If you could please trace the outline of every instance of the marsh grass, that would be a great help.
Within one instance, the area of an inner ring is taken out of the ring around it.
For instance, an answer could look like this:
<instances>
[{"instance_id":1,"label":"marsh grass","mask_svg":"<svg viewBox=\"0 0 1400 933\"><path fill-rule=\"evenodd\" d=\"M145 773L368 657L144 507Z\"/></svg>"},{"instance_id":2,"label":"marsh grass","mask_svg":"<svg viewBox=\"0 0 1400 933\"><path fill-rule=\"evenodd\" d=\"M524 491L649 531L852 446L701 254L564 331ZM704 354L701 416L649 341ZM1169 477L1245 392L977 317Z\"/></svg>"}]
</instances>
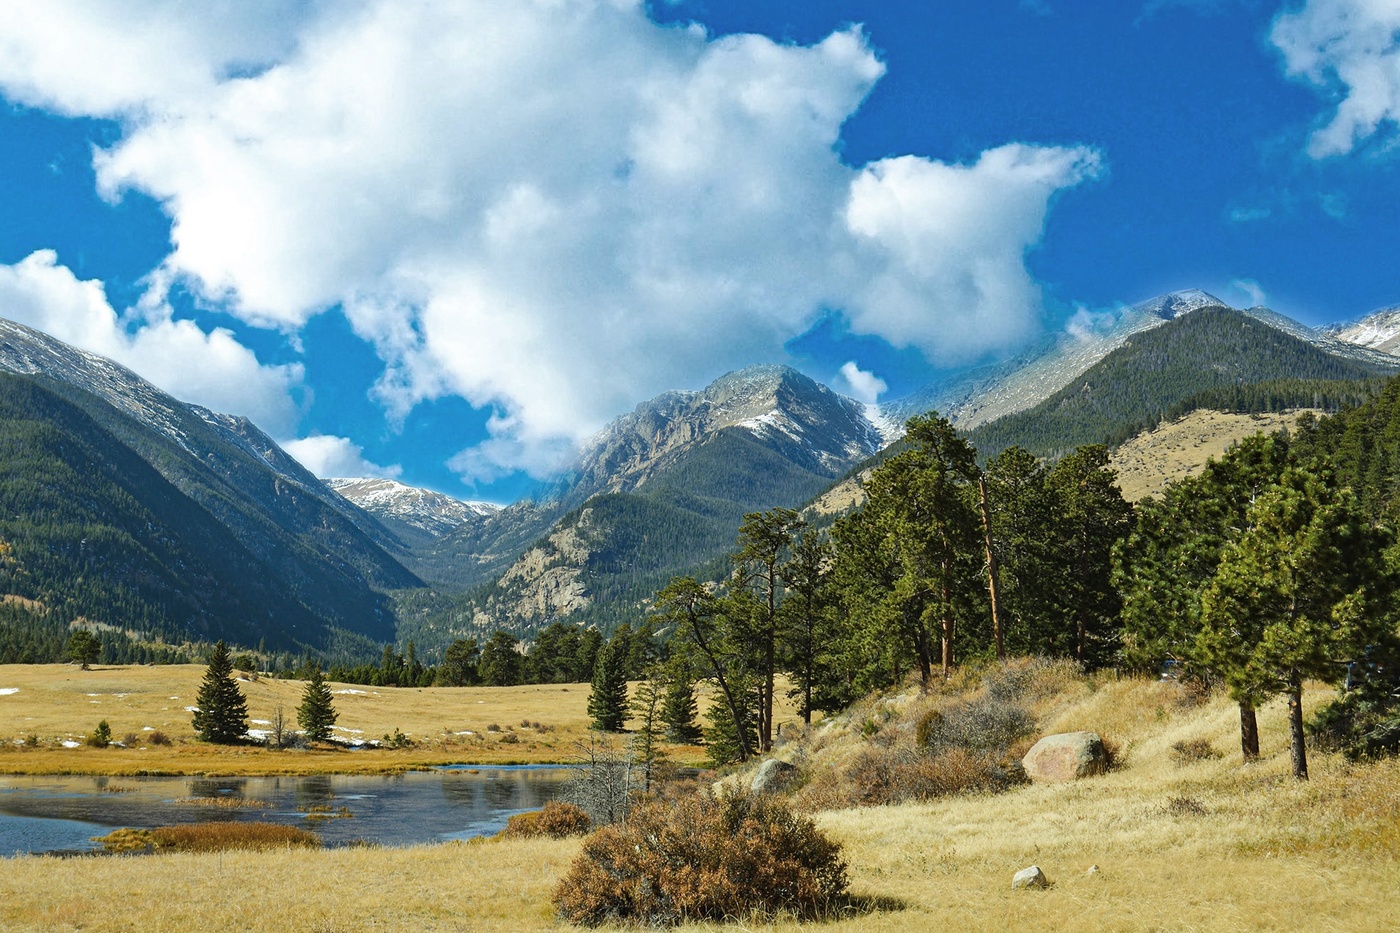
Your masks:
<instances>
[{"instance_id":1,"label":"marsh grass","mask_svg":"<svg viewBox=\"0 0 1400 933\"><path fill-rule=\"evenodd\" d=\"M129 854L143 851L201 853L236 851L259 851L292 847L320 848L320 839L314 834L296 827L267 823L223 822L206 822L157 828L149 830L121 829L93 840L102 843L105 851L115 854Z\"/></svg>"}]
</instances>

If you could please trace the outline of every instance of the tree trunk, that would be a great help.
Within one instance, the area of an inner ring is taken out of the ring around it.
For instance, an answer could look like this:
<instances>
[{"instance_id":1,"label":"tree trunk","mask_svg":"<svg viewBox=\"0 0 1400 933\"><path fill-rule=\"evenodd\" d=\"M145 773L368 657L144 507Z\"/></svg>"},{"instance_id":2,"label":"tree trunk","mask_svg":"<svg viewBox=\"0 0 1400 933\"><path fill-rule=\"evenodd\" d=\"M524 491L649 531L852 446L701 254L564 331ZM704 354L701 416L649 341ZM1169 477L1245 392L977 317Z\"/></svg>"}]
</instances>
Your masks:
<instances>
[{"instance_id":1,"label":"tree trunk","mask_svg":"<svg viewBox=\"0 0 1400 933\"><path fill-rule=\"evenodd\" d=\"M954 620L949 579L952 569L945 560L944 571L944 580L941 593L942 599L941 653L942 671L945 680L949 679L954 662L953 644L954 632Z\"/></svg>"},{"instance_id":2,"label":"tree trunk","mask_svg":"<svg viewBox=\"0 0 1400 933\"><path fill-rule=\"evenodd\" d=\"M1295 677L1291 680L1288 698L1288 706L1291 742L1291 760L1293 776L1299 780L1307 780L1309 776L1306 757L1305 738L1303 722L1301 678Z\"/></svg>"},{"instance_id":3,"label":"tree trunk","mask_svg":"<svg viewBox=\"0 0 1400 933\"><path fill-rule=\"evenodd\" d=\"M1251 700L1242 698L1239 702L1242 756L1245 763L1251 762L1259 759L1259 737L1257 721L1255 710Z\"/></svg>"},{"instance_id":4,"label":"tree trunk","mask_svg":"<svg viewBox=\"0 0 1400 933\"><path fill-rule=\"evenodd\" d=\"M993 546L990 512L988 502L985 476L978 476L980 508L983 526L988 575L988 586L996 654L998 661L1005 662L1006 656L1003 620L1000 609L998 567Z\"/></svg>"}]
</instances>

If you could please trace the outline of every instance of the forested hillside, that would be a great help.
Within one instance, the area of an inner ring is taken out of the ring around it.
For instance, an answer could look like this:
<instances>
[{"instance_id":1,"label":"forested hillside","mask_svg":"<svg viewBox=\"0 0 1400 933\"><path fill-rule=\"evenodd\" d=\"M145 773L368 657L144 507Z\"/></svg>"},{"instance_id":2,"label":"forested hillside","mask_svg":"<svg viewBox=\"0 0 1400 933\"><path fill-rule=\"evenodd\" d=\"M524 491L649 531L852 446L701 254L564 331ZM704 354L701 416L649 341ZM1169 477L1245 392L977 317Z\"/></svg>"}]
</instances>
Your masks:
<instances>
[{"instance_id":1,"label":"forested hillside","mask_svg":"<svg viewBox=\"0 0 1400 933\"><path fill-rule=\"evenodd\" d=\"M1138 334L1040 405L977 428L968 436L984 458L1012 446L1021 446L1039 456L1057 457L1080 445L1099 443L1113 446L1159 423L1198 408L1238 411L1275 411L1298 406L1333 410L1362 402L1378 390L1384 377L1396 371L1329 354L1322 349L1237 311L1218 307L1200 309L1158 328Z\"/></svg>"}]
</instances>

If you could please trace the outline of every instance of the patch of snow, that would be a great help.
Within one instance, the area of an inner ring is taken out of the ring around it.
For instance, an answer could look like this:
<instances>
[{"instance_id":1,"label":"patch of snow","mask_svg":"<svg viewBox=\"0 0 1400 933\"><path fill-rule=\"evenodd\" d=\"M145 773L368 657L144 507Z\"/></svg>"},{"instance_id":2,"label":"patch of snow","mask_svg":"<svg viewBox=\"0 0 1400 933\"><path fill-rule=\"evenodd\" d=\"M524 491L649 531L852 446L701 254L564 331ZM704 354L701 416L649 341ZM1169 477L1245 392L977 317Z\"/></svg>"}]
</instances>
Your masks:
<instances>
[{"instance_id":1,"label":"patch of snow","mask_svg":"<svg viewBox=\"0 0 1400 933\"><path fill-rule=\"evenodd\" d=\"M143 728L142 726L142 731L155 731L153 727L149 726L144 726Z\"/></svg>"},{"instance_id":2,"label":"patch of snow","mask_svg":"<svg viewBox=\"0 0 1400 933\"><path fill-rule=\"evenodd\" d=\"M257 719L253 719L249 721L255 725L269 725L273 724L270 721Z\"/></svg>"},{"instance_id":3,"label":"patch of snow","mask_svg":"<svg viewBox=\"0 0 1400 933\"><path fill-rule=\"evenodd\" d=\"M464 736L468 736L476 734L471 731L459 731L454 733L455 735Z\"/></svg>"},{"instance_id":4,"label":"patch of snow","mask_svg":"<svg viewBox=\"0 0 1400 933\"><path fill-rule=\"evenodd\" d=\"M91 697L96 697L101 696L101 694L95 693L87 693L86 696Z\"/></svg>"},{"instance_id":5,"label":"patch of snow","mask_svg":"<svg viewBox=\"0 0 1400 933\"><path fill-rule=\"evenodd\" d=\"M6 688L0 688L0 696L7 695L12 695L19 692L19 688L8 687Z\"/></svg>"},{"instance_id":6,"label":"patch of snow","mask_svg":"<svg viewBox=\"0 0 1400 933\"><path fill-rule=\"evenodd\" d=\"M62 747L67 748L76 748L80 747L82 743L76 741L70 740L63 740L61 743Z\"/></svg>"},{"instance_id":7,"label":"patch of snow","mask_svg":"<svg viewBox=\"0 0 1400 933\"><path fill-rule=\"evenodd\" d=\"M349 688L333 691L337 694L346 695L367 695L366 691L355 689L347 689Z\"/></svg>"},{"instance_id":8,"label":"patch of snow","mask_svg":"<svg viewBox=\"0 0 1400 933\"><path fill-rule=\"evenodd\" d=\"M259 740L266 740L269 736L269 730L255 729L248 729L246 734L251 738Z\"/></svg>"},{"instance_id":9,"label":"patch of snow","mask_svg":"<svg viewBox=\"0 0 1400 933\"><path fill-rule=\"evenodd\" d=\"M190 712L192 713L200 711L198 707L192 706L188 706L184 708L186 712Z\"/></svg>"}]
</instances>

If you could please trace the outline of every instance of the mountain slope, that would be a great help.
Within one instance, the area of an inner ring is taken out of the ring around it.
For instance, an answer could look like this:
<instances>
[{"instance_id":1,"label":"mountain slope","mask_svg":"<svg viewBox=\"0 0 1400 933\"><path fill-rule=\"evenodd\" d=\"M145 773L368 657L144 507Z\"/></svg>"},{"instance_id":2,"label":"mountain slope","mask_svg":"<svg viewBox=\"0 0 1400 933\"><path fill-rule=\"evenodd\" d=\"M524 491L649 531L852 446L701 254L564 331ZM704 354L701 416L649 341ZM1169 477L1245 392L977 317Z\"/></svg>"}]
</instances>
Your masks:
<instances>
[{"instance_id":1,"label":"mountain slope","mask_svg":"<svg viewBox=\"0 0 1400 933\"><path fill-rule=\"evenodd\" d=\"M1199 407L1215 407L1221 400L1242 399L1231 407L1247 408L1248 387L1269 384L1258 391L1277 395L1283 408L1313 402L1313 396L1333 394L1349 399L1360 390L1355 383L1390 375L1400 369L1400 361L1373 363L1336 355L1245 313L1223 307L1203 308L1161 327L1140 333L1039 405L974 429L968 436L984 457L1016 444L1042 456L1058 456L1081 444L1104 443L1114 445L1172 415L1194 399ZM1301 397L1290 401L1284 397L1295 390Z\"/></svg>"},{"instance_id":2,"label":"mountain slope","mask_svg":"<svg viewBox=\"0 0 1400 933\"><path fill-rule=\"evenodd\" d=\"M312 614L261 560L240 544L227 530L85 412L31 378L0 373L0 539L5 557L0 562L0 592L38 601L65 619L81 618L174 643L224 638L250 646L265 638L272 646L325 645L331 640L327 621Z\"/></svg>"},{"instance_id":3,"label":"mountain slope","mask_svg":"<svg viewBox=\"0 0 1400 933\"><path fill-rule=\"evenodd\" d=\"M745 513L775 507L800 505L881 446L884 438L863 407L787 367L769 366L728 374L700 392L670 392L644 403L605 429L587 446L580 464L558 488L555 500L540 506L511 506L487 521L499 532L509 520L537 530L530 546L483 588L404 622L419 645L437 644L455 634L503 626L524 633L560 617L610 630L622 621L638 622L645 602L675 573L719 573ZM459 531L434 545L437 551L471 536L484 544L481 531Z\"/></svg>"},{"instance_id":4,"label":"mountain slope","mask_svg":"<svg viewBox=\"0 0 1400 933\"><path fill-rule=\"evenodd\" d=\"M326 478L325 484L358 507L369 513L407 545L438 539L469 522L481 522L500 511L501 507L490 503L462 501L435 491L409 486L389 478Z\"/></svg>"},{"instance_id":5,"label":"mountain slope","mask_svg":"<svg viewBox=\"0 0 1400 933\"><path fill-rule=\"evenodd\" d=\"M0 371L31 375L41 385L79 409L158 472L162 478L209 513L305 610L338 628L378 640L393 638L394 616L382 591L422 585L420 580L389 555L384 546L398 544L393 535L369 515L324 486L246 419L220 414L176 400L115 363L71 347L37 331L0 319Z\"/></svg>"},{"instance_id":6,"label":"mountain slope","mask_svg":"<svg viewBox=\"0 0 1400 933\"><path fill-rule=\"evenodd\" d=\"M1337 324L1322 329L1323 333L1339 341L1394 356L1400 356L1400 306L1380 310L1351 323Z\"/></svg>"}]
</instances>

